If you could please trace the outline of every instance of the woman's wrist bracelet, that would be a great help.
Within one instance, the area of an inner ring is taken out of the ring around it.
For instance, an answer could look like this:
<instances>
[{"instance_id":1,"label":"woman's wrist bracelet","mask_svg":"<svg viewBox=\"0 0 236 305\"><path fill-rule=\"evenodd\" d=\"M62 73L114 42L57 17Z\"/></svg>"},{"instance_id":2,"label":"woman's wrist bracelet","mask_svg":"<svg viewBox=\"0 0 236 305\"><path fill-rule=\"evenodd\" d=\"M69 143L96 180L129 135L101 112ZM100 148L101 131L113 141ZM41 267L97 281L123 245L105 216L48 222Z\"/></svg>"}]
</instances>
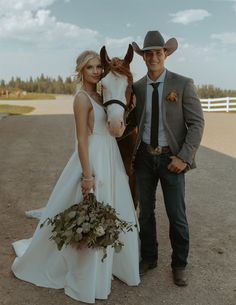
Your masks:
<instances>
[{"instance_id":1,"label":"woman's wrist bracelet","mask_svg":"<svg viewBox=\"0 0 236 305\"><path fill-rule=\"evenodd\" d=\"M84 181L93 181L94 177L95 176L85 178L82 174L81 180Z\"/></svg>"},{"instance_id":2,"label":"woman's wrist bracelet","mask_svg":"<svg viewBox=\"0 0 236 305\"><path fill-rule=\"evenodd\" d=\"M94 178L93 177L91 178L82 178L82 181L93 181Z\"/></svg>"}]
</instances>

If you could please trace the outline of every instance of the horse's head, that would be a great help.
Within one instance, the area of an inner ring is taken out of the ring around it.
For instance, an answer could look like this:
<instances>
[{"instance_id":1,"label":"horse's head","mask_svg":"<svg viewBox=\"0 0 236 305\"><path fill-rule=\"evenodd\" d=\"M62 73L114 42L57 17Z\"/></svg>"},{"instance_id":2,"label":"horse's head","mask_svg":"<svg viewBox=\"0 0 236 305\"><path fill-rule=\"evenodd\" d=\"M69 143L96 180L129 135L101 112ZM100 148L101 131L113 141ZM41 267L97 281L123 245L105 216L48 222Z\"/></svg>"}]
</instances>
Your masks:
<instances>
[{"instance_id":1,"label":"horse's head","mask_svg":"<svg viewBox=\"0 0 236 305\"><path fill-rule=\"evenodd\" d=\"M103 103L106 108L107 112L107 119L109 131L113 136L118 137L122 135L124 131L125 127L125 111L126 111L131 99L132 87L133 80L129 65L133 58L133 49L131 45L129 45L127 53L123 59L115 57L111 59L108 57L107 52L105 46L102 47L100 53L101 61L104 68L104 75L101 81L102 85Z\"/></svg>"}]
</instances>

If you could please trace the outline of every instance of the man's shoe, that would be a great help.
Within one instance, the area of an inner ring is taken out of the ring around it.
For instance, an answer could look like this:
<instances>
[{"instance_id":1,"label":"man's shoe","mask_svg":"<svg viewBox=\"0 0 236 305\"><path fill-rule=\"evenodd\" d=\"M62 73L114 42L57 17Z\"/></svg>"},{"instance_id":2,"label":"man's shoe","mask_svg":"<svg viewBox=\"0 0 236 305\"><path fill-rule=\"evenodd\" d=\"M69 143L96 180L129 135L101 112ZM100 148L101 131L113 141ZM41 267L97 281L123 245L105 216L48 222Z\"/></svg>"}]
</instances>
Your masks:
<instances>
[{"instance_id":1,"label":"man's shoe","mask_svg":"<svg viewBox=\"0 0 236 305\"><path fill-rule=\"evenodd\" d=\"M188 284L187 278L186 274L185 269L174 269L172 270L173 274L173 278L175 285L180 286L187 286Z\"/></svg>"},{"instance_id":2,"label":"man's shoe","mask_svg":"<svg viewBox=\"0 0 236 305\"><path fill-rule=\"evenodd\" d=\"M149 262L145 260L142 260L139 265L139 271L140 275L145 275L143 274L147 273L148 270L153 269L157 267L157 263L156 261L152 262Z\"/></svg>"}]
</instances>

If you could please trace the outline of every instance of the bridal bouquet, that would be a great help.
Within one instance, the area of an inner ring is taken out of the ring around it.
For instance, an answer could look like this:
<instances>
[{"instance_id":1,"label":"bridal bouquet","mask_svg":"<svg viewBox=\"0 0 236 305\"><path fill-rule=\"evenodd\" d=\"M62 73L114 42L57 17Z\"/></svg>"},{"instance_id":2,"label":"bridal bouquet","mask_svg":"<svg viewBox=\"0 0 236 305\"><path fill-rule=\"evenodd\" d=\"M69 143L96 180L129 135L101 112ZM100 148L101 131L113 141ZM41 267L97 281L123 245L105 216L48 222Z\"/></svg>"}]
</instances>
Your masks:
<instances>
[{"instance_id":1,"label":"bridal bouquet","mask_svg":"<svg viewBox=\"0 0 236 305\"><path fill-rule=\"evenodd\" d=\"M97 201L95 195L89 192L88 198L79 203L74 205L62 212L56 215L52 218L48 218L39 226L42 227L46 224L52 226L52 234L50 239L55 241L59 251L64 246L70 245L79 249L83 247L103 249L104 254L102 258L102 262L107 256L106 250L108 246L113 246L116 252L120 252L124 244L119 239L119 234L122 232L126 232L133 231L133 225L119 218L114 208L108 205Z\"/></svg>"}]
</instances>

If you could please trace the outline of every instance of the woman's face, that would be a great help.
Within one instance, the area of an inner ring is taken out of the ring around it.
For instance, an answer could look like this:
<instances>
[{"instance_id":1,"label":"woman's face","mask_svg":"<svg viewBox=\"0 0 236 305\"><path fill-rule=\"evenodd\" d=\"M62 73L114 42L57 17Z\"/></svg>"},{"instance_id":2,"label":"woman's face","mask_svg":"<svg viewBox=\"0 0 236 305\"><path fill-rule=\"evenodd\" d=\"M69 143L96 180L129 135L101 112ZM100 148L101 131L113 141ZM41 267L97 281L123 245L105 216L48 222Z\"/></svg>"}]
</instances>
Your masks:
<instances>
[{"instance_id":1,"label":"woman's face","mask_svg":"<svg viewBox=\"0 0 236 305\"><path fill-rule=\"evenodd\" d=\"M100 81L102 73L102 67L100 59L96 58L90 59L83 69L83 82L86 83L96 84Z\"/></svg>"}]
</instances>

